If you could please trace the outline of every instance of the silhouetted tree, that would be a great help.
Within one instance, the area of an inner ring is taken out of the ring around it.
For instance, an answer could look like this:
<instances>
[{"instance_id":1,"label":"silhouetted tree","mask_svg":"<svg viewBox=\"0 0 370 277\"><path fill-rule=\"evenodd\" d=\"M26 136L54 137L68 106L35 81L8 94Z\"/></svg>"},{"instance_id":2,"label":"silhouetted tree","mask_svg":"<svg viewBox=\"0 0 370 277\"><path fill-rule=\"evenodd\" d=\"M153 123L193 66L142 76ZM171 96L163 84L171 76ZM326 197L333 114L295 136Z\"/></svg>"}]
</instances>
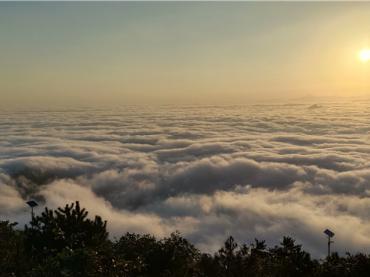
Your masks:
<instances>
[{"instance_id":1,"label":"silhouetted tree","mask_svg":"<svg viewBox=\"0 0 370 277\"><path fill-rule=\"evenodd\" d=\"M11 223L8 221L0 221L0 276L19 276L26 265L26 260L24 256L23 239L22 232L14 230L14 228L18 223Z\"/></svg>"},{"instance_id":2,"label":"silhouetted tree","mask_svg":"<svg viewBox=\"0 0 370 277\"><path fill-rule=\"evenodd\" d=\"M116 256L120 263L121 272L123 272L128 276L194 276L196 268L196 264L200 255L198 250L178 233L172 233L169 238L168 237L158 241L151 235L140 235L127 233L127 234L119 239L114 246L114 251Z\"/></svg>"},{"instance_id":3,"label":"silhouetted tree","mask_svg":"<svg viewBox=\"0 0 370 277\"><path fill-rule=\"evenodd\" d=\"M361 253L354 255L349 254L351 253L347 253L347 266L350 265L351 269L351 275L354 276L369 276L370 274L370 256Z\"/></svg>"},{"instance_id":4,"label":"silhouetted tree","mask_svg":"<svg viewBox=\"0 0 370 277\"><path fill-rule=\"evenodd\" d=\"M197 266L197 270L195 276L203 277L210 276L216 276L214 277L220 276L221 272L220 266L218 262L212 255L203 253L200 257Z\"/></svg>"},{"instance_id":5,"label":"silhouetted tree","mask_svg":"<svg viewBox=\"0 0 370 277\"><path fill-rule=\"evenodd\" d=\"M34 265L29 274L35 276L98 276L109 271L107 262L106 258L109 253L110 243L108 240L108 233L106 230L106 223L97 215L94 220L87 218L88 212L84 209L80 208L79 202L54 210L45 209L42 214L33 218L29 227L25 226L25 242L26 248Z\"/></svg>"},{"instance_id":6,"label":"silhouetted tree","mask_svg":"<svg viewBox=\"0 0 370 277\"><path fill-rule=\"evenodd\" d=\"M168 265L165 272L162 276L193 276L195 265L198 260L200 253L190 242L181 236L179 232L176 232L165 238L161 242L162 262Z\"/></svg>"},{"instance_id":7,"label":"silhouetted tree","mask_svg":"<svg viewBox=\"0 0 370 277\"><path fill-rule=\"evenodd\" d=\"M150 272L154 270L154 266L157 262L157 253L161 247L154 236L148 235L142 235L130 233L125 233L127 234L123 236L113 245L114 253L117 263L117 269L123 274L130 276L147 276Z\"/></svg>"},{"instance_id":8,"label":"silhouetted tree","mask_svg":"<svg viewBox=\"0 0 370 277\"><path fill-rule=\"evenodd\" d=\"M25 226L24 231L14 229L16 224L5 221L0 221L0 277L17 276L21 277L26 276L64 276L153 277L251 277L316 276L320 277L355 276L370 276L370 256L363 254L340 256L334 253L324 260L319 261L312 259L308 253L290 237L284 237L280 245L267 249L265 241L256 240L251 245L243 244L239 246L232 236L228 237L221 249L213 255L202 253L176 231L169 236L158 240L153 235L128 233L114 241L109 240L105 222L98 215L93 219L88 218L88 213L77 202L55 210L46 209L40 216L34 217L29 226Z\"/></svg>"},{"instance_id":9,"label":"silhouetted tree","mask_svg":"<svg viewBox=\"0 0 370 277\"><path fill-rule=\"evenodd\" d=\"M270 250L273 260L274 267L273 268L274 276L312 276L316 271L315 265L312 261L310 255L306 252L302 250L302 246L295 244L295 240L289 237L284 237L279 247L277 246Z\"/></svg>"},{"instance_id":10,"label":"silhouetted tree","mask_svg":"<svg viewBox=\"0 0 370 277\"><path fill-rule=\"evenodd\" d=\"M255 239L254 243L251 244L250 251L250 256L246 259L244 267L245 268L246 276L271 276L271 270L272 262L270 253L267 251L267 247L265 241L261 240Z\"/></svg>"},{"instance_id":11,"label":"silhouetted tree","mask_svg":"<svg viewBox=\"0 0 370 277\"><path fill-rule=\"evenodd\" d=\"M236 255L238 244L237 244L232 236L229 236L225 242L223 247L219 250L215 257L216 260L219 265L220 269L220 275L223 276L231 277L238 276L239 273L240 275L240 266L239 261Z\"/></svg>"}]
</instances>

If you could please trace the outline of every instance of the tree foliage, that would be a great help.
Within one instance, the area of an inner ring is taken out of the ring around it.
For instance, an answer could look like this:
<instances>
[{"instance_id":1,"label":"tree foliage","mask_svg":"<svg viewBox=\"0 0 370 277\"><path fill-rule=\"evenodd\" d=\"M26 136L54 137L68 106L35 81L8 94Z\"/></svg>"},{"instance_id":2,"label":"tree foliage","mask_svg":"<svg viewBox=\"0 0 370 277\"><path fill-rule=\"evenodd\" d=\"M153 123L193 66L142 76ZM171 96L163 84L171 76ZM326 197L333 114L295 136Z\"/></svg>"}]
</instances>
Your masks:
<instances>
[{"instance_id":1,"label":"tree foliage","mask_svg":"<svg viewBox=\"0 0 370 277\"><path fill-rule=\"evenodd\" d=\"M47 209L40 215L33 218L28 226L21 230L16 230L16 224L5 221L0 221L0 276L89 276L158 277L219 277L272 276L276 277L305 276L370 276L370 256L365 254L353 254L348 253L344 256L340 256L336 253L323 260L316 260L290 237L284 237L279 245L269 248L264 241L256 240L250 244L238 244L232 236L228 237L222 247L215 254L202 253L178 232L173 233L167 237L159 239L149 234L127 233L118 239L113 240L109 239L105 221L98 216L90 218L87 211L77 202L55 210Z\"/></svg>"}]
</instances>

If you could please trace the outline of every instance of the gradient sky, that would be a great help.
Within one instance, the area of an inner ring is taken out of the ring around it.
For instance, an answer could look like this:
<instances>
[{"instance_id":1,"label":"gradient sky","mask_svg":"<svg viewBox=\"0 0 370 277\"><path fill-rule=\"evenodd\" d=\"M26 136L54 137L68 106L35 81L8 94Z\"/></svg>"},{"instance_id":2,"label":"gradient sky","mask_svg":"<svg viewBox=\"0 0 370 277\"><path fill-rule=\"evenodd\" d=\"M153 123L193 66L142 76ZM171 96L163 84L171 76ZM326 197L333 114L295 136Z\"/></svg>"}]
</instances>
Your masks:
<instances>
[{"instance_id":1,"label":"gradient sky","mask_svg":"<svg viewBox=\"0 0 370 277\"><path fill-rule=\"evenodd\" d=\"M154 3L145 2L83 3L20 3L2 2L0 6L0 96L2 105L42 105L149 104L246 104L257 101L278 100L293 98L309 98L315 96L360 96L370 92L370 63L361 63L357 56L361 48L370 47L370 3L221 3L217 2L189 3L170 2Z\"/></svg>"}]
</instances>

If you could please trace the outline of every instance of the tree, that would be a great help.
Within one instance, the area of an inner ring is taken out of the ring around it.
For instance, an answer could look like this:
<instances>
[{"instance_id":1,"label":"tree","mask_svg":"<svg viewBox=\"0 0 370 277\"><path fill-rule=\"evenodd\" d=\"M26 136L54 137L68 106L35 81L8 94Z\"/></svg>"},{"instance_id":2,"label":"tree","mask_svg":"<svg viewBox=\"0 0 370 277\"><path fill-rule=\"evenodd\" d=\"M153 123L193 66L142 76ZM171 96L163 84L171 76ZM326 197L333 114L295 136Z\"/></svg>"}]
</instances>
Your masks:
<instances>
[{"instance_id":1,"label":"tree","mask_svg":"<svg viewBox=\"0 0 370 277\"><path fill-rule=\"evenodd\" d=\"M156 240L152 235L141 235L128 233L120 238L114 245L114 254L119 262L120 272L129 276L194 276L194 273L199 255L199 251L177 232L161 240Z\"/></svg>"},{"instance_id":2,"label":"tree","mask_svg":"<svg viewBox=\"0 0 370 277\"><path fill-rule=\"evenodd\" d=\"M162 275L163 276L180 276L184 277L189 276L193 276L195 267L200 255L200 251L193 246L190 242L181 236L179 232L176 232L165 238L161 242L161 260L159 261L166 265L167 265Z\"/></svg>"},{"instance_id":3,"label":"tree","mask_svg":"<svg viewBox=\"0 0 370 277\"><path fill-rule=\"evenodd\" d=\"M212 256L213 255L202 253L197 264L197 270L195 276L203 277L214 276L220 276L221 274L221 270L217 260Z\"/></svg>"},{"instance_id":4,"label":"tree","mask_svg":"<svg viewBox=\"0 0 370 277\"><path fill-rule=\"evenodd\" d=\"M274 261L273 264L274 264L273 268L274 276L312 276L315 271L315 266L311 260L310 255L306 252L302 250L302 246L295 244L295 240L289 237L284 237L280 245L270 250L272 257Z\"/></svg>"},{"instance_id":5,"label":"tree","mask_svg":"<svg viewBox=\"0 0 370 277\"><path fill-rule=\"evenodd\" d=\"M244 268L246 273L245 276L270 276L272 262L270 253L267 249L266 242L262 240L255 239L254 243L251 244L250 251L250 256L245 260L244 264Z\"/></svg>"},{"instance_id":6,"label":"tree","mask_svg":"<svg viewBox=\"0 0 370 277\"><path fill-rule=\"evenodd\" d=\"M238 276L238 273L240 273L240 268L236 254L236 252L238 245L232 236L229 236L225 242L223 247L219 250L215 258L218 263L220 268L221 273L220 271L221 276L225 276L229 277Z\"/></svg>"},{"instance_id":7,"label":"tree","mask_svg":"<svg viewBox=\"0 0 370 277\"><path fill-rule=\"evenodd\" d=\"M115 242L113 247L115 259L117 264L117 269L121 274L125 274L128 276L149 276L148 274L154 270L153 267L156 263L158 258L157 253L160 248L159 242L155 238L154 236L148 235L143 235L131 233L127 233Z\"/></svg>"},{"instance_id":8,"label":"tree","mask_svg":"<svg viewBox=\"0 0 370 277\"><path fill-rule=\"evenodd\" d=\"M106 222L102 220L99 216L95 216L94 220L87 218L88 212L84 209L80 208L79 201L70 205L66 205L64 209L60 208L54 211L46 208L42 214L33 218L29 227L25 226L25 243L27 252L30 254L33 264L37 265L32 268L30 275L39 276L101 276L102 273L106 273L111 265L106 258L109 252L110 244L108 240L108 233L106 230Z\"/></svg>"},{"instance_id":9,"label":"tree","mask_svg":"<svg viewBox=\"0 0 370 277\"><path fill-rule=\"evenodd\" d=\"M347 259L346 257L347 263L346 261L347 266L350 265L351 271L351 275L354 276L369 276L370 274L370 256L365 254L359 253L355 255L351 255L350 253L347 253Z\"/></svg>"},{"instance_id":10,"label":"tree","mask_svg":"<svg viewBox=\"0 0 370 277\"><path fill-rule=\"evenodd\" d=\"M349 276L370 276L370 255L362 254L340 256L335 252L324 260L311 259L310 254L302 250L302 246L298 244L291 237L283 237L282 241L278 246L268 249L265 242L256 239L251 245L243 244L239 246L232 236L228 237L221 249L213 255L201 252L178 232L173 233L169 236L162 239L157 239L153 236L148 234L144 235L132 233L127 233L118 240L113 241L109 240L105 222L98 215L93 219L88 218L88 213L77 202L55 210L46 209L40 216L34 217L29 226L25 226L24 231L15 229L16 223L11 223L7 221L0 221L0 277L17 276L58 276L71 276L158 277L232 277L236 276L241 277L251 276L255 277L304 276L330 277Z\"/></svg>"},{"instance_id":11,"label":"tree","mask_svg":"<svg viewBox=\"0 0 370 277\"><path fill-rule=\"evenodd\" d=\"M23 242L22 232L14 230L14 228L18 223L11 223L8 221L0 221L0 276L19 276L22 270L26 265L26 260L24 259Z\"/></svg>"}]
</instances>

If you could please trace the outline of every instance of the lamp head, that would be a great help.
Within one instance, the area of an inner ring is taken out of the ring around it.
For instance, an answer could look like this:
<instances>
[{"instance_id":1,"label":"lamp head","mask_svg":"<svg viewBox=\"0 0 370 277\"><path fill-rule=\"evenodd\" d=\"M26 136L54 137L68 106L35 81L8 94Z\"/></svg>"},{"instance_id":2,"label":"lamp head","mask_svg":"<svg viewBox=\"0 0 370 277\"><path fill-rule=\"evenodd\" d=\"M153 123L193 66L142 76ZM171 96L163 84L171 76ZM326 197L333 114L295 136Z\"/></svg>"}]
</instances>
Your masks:
<instances>
[{"instance_id":1,"label":"lamp head","mask_svg":"<svg viewBox=\"0 0 370 277\"><path fill-rule=\"evenodd\" d=\"M37 206L38 206L37 202L33 200L28 201L26 203L32 208L36 207Z\"/></svg>"},{"instance_id":2,"label":"lamp head","mask_svg":"<svg viewBox=\"0 0 370 277\"><path fill-rule=\"evenodd\" d=\"M334 234L331 230L327 229L324 231L324 235L325 234L331 238L334 237L335 233Z\"/></svg>"}]
</instances>

